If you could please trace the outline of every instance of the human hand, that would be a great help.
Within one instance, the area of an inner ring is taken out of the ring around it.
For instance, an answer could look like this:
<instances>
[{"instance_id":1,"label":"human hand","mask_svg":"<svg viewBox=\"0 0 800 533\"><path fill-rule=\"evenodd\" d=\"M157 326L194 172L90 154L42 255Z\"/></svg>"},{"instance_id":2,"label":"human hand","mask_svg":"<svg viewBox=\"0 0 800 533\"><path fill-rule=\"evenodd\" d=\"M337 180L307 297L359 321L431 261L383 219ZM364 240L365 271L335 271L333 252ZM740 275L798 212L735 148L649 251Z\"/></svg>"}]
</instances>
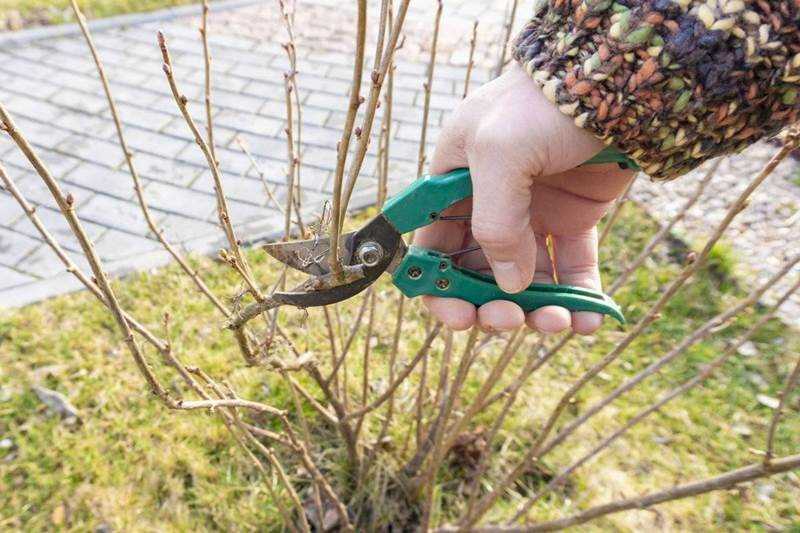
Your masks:
<instances>
[{"instance_id":1,"label":"human hand","mask_svg":"<svg viewBox=\"0 0 800 533\"><path fill-rule=\"evenodd\" d=\"M577 167L603 150L603 144L551 104L520 66L515 66L502 76L477 90L457 108L441 133L431 165L431 174L442 174L457 168L470 167L474 193L473 198L453 206L445 215L472 215L472 222L440 221L417 232L416 244L449 253L480 246L482 250L459 256L456 262L465 268L493 274L499 286L508 293L521 292L532 283L554 283L554 269L546 247L546 237L551 234L556 254L555 269L559 283L601 290L596 226L614 200L624 191L635 173L612 164ZM462 300L427 297L423 300L434 316L452 329L463 330L477 325L486 330L507 331L525 325L545 333L555 333L570 328L580 334L591 334L601 327L603 317L599 313L571 312L561 307L545 307L526 315L518 305L508 301L493 301L478 308Z\"/></svg>"}]
</instances>

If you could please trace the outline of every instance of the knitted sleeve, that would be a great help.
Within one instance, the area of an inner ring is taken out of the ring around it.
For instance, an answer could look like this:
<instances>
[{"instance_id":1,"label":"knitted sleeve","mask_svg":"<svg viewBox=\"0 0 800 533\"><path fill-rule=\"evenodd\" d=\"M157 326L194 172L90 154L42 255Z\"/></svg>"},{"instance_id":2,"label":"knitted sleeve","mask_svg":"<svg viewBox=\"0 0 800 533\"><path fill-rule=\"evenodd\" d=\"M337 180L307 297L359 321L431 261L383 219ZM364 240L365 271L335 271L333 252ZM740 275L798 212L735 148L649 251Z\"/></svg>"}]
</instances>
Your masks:
<instances>
[{"instance_id":1,"label":"knitted sleeve","mask_svg":"<svg viewBox=\"0 0 800 533\"><path fill-rule=\"evenodd\" d=\"M800 0L538 0L534 19L527 24L514 45L514 56L540 85L546 97L583 127L630 156L654 179L668 179L680 176L710 158L740 150L798 120L800 104Z\"/></svg>"}]
</instances>

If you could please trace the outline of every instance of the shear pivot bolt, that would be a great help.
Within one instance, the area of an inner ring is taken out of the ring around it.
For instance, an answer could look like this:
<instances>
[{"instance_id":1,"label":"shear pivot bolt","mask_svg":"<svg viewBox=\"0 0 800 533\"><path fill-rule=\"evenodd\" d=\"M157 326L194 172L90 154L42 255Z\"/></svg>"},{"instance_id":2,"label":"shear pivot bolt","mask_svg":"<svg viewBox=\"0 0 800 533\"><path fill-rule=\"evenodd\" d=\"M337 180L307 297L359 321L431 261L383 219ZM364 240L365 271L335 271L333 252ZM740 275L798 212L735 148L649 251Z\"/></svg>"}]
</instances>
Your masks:
<instances>
[{"instance_id":1,"label":"shear pivot bolt","mask_svg":"<svg viewBox=\"0 0 800 533\"><path fill-rule=\"evenodd\" d=\"M412 267L408 269L407 273L410 279L415 280L417 280L421 278L423 274L423 270L418 267Z\"/></svg>"},{"instance_id":2,"label":"shear pivot bolt","mask_svg":"<svg viewBox=\"0 0 800 533\"><path fill-rule=\"evenodd\" d=\"M378 265L382 259L384 254L383 249L379 244L370 241L361 245L357 250L358 257L361 263L368 267L374 267Z\"/></svg>"}]
</instances>

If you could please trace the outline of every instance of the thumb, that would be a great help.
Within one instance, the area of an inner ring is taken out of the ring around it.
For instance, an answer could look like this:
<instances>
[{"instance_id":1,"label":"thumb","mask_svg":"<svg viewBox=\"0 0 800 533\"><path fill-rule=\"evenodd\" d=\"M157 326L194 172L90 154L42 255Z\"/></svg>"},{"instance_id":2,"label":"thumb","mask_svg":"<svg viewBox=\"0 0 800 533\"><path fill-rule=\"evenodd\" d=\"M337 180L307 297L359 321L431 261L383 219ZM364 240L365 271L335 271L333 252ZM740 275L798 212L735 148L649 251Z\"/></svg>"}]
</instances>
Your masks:
<instances>
[{"instance_id":1,"label":"thumb","mask_svg":"<svg viewBox=\"0 0 800 533\"><path fill-rule=\"evenodd\" d=\"M536 264L536 239L530 222L531 192L532 179L530 175L493 154L473 155L470 160L473 183L473 201L472 230L475 240L481 245L500 288L509 293L516 293L524 290L532 283Z\"/></svg>"}]
</instances>

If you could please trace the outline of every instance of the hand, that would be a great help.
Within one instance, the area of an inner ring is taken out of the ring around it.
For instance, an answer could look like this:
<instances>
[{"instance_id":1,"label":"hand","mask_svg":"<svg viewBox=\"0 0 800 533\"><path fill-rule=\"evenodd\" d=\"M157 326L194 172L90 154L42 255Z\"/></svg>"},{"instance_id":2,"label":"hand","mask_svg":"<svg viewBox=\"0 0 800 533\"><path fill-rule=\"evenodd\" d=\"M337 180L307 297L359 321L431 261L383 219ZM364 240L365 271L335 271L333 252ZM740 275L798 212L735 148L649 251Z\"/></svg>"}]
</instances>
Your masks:
<instances>
[{"instance_id":1,"label":"hand","mask_svg":"<svg viewBox=\"0 0 800 533\"><path fill-rule=\"evenodd\" d=\"M441 133L430 169L433 174L441 174L457 168L470 167L475 196L449 209L448 215L473 215L471 222L441 221L418 231L416 244L450 253L480 245L483 250L459 256L457 263L467 268L493 274L501 288L508 293L521 292L533 282L554 283L554 266L547 251L546 236L552 235L555 252L555 269L559 283L601 290L596 226L616 198L624 191L634 174L614 164L578 167L603 149L602 143L551 104L520 66L515 66L502 76L479 89L458 107ZM603 316L596 313L572 313L561 307L546 307L526 315L518 305L508 301L491 302L479 308L462 300L427 297L423 300L435 317L452 329L463 330L477 325L486 330L505 331L527 325L544 333L555 333L572 327L578 334L592 334L602 325Z\"/></svg>"}]
</instances>

